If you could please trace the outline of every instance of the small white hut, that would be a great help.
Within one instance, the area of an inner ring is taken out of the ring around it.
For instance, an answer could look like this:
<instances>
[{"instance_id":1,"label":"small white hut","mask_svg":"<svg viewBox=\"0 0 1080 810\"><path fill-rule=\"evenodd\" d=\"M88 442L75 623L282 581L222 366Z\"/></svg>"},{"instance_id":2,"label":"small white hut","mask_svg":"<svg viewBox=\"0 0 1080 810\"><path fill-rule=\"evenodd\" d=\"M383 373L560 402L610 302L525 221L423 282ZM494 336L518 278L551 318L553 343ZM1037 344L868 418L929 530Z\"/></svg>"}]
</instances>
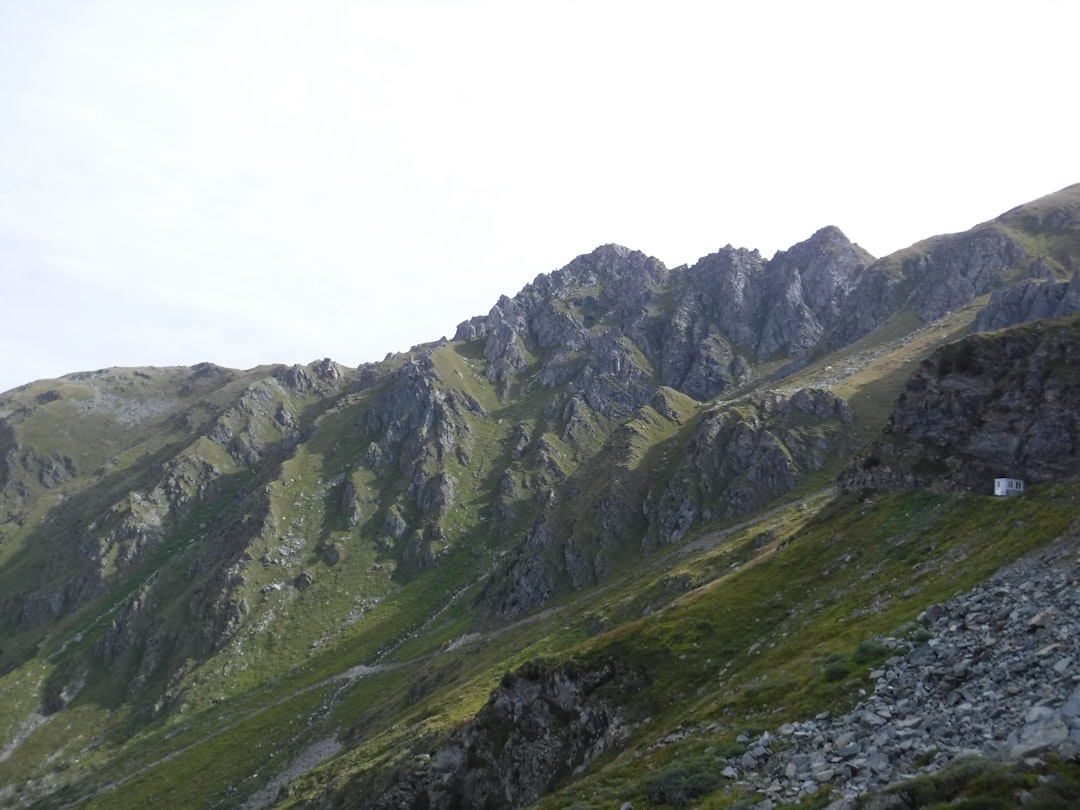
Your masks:
<instances>
[{"instance_id":1,"label":"small white hut","mask_svg":"<svg viewBox=\"0 0 1080 810\"><path fill-rule=\"evenodd\" d=\"M1021 479L1001 477L1003 478L995 478L994 483L994 496L1008 496L1020 494L1024 491L1024 481Z\"/></svg>"}]
</instances>

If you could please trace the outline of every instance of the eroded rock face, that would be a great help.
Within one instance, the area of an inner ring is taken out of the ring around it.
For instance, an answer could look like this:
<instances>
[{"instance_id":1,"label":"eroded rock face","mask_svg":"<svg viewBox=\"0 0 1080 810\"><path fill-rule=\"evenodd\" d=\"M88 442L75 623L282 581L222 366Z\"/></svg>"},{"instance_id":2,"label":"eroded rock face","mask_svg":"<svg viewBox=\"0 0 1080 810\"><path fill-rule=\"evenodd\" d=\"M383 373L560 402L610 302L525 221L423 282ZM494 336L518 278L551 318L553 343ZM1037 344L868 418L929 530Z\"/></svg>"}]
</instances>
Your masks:
<instances>
[{"instance_id":1,"label":"eroded rock face","mask_svg":"<svg viewBox=\"0 0 1080 810\"><path fill-rule=\"evenodd\" d=\"M365 416L364 427L371 441L363 462L373 472L382 477L400 476L402 483L400 495L394 502L382 505L383 543L388 549L414 531L404 548L411 572L417 572L430 565L435 559L429 543L440 534L439 523L454 505L457 486L453 477L445 473L446 462L452 458L462 465L470 464L475 439L471 421L487 418L485 410L475 398L443 383L429 349L415 355L391 376ZM362 516L354 489L347 484L347 519L358 525Z\"/></svg>"},{"instance_id":2,"label":"eroded rock face","mask_svg":"<svg viewBox=\"0 0 1080 810\"><path fill-rule=\"evenodd\" d=\"M1080 445L1080 390L1077 385L1080 368L1080 319L1062 323L1041 323L999 334L970 336L935 352L910 379L881 437L839 477L843 489L879 488L902 489L917 487L953 491L991 492L994 476L1016 477L1036 482L1066 479L1080 472L1077 450Z\"/></svg>"},{"instance_id":3,"label":"eroded rock face","mask_svg":"<svg viewBox=\"0 0 1080 810\"><path fill-rule=\"evenodd\" d=\"M829 227L767 262L755 251L728 246L692 265L669 271L655 259L616 245L607 245L574 260L563 269L537 279L512 299L503 297L487 316L472 319L458 326L457 340L484 339L489 379L504 384L536 358L538 382L553 389L571 382L574 392L594 410L609 418L624 418L649 400L657 382L704 401L752 378L753 363L777 355L801 359L817 349L827 328L839 317L849 292L872 258L848 240L838 229Z\"/></svg>"},{"instance_id":4,"label":"eroded rock face","mask_svg":"<svg viewBox=\"0 0 1080 810\"><path fill-rule=\"evenodd\" d=\"M917 313L926 321L931 321L993 289L1003 282L1008 271L1027 257L1026 252L1014 239L996 228L989 226L970 231L952 238L943 239L911 264L911 272L918 279L910 297Z\"/></svg>"},{"instance_id":5,"label":"eroded rock face","mask_svg":"<svg viewBox=\"0 0 1080 810\"><path fill-rule=\"evenodd\" d=\"M1040 319L1065 317L1080 313L1080 274L1074 274L1069 281L1055 281L1052 276L1046 277L1048 271L1038 272L1038 261L1033 269L1033 277L995 291L989 303L977 315L971 331L982 332L997 330Z\"/></svg>"},{"instance_id":6,"label":"eroded rock face","mask_svg":"<svg viewBox=\"0 0 1080 810\"><path fill-rule=\"evenodd\" d=\"M719 517L733 517L751 512L793 488L810 471L818 470L844 443L844 428L855 420L850 408L842 399L822 390L800 390L791 397L769 393L737 405L720 407L707 412L682 453L682 460L659 500L649 534L661 543L681 540L699 521Z\"/></svg>"},{"instance_id":7,"label":"eroded rock face","mask_svg":"<svg viewBox=\"0 0 1080 810\"><path fill-rule=\"evenodd\" d=\"M548 792L558 780L591 763L607 750L617 747L632 729L620 705L619 693L644 686L643 676L610 662L587 668L566 666L552 669L533 662L506 676L477 716L456 731L415 770L402 774L396 783L362 806L375 810L396 810L405 806L441 810L468 807L520 807L530 805Z\"/></svg>"},{"instance_id":8,"label":"eroded rock face","mask_svg":"<svg viewBox=\"0 0 1080 810\"><path fill-rule=\"evenodd\" d=\"M931 321L1002 285L1014 269L1025 267L1031 260L1021 244L999 225L990 223L962 233L935 237L873 263L863 272L845 300L844 311L840 314L825 343L828 348L839 348L871 332L899 311L910 309L925 321Z\"/></svg>"},{"instance_id":9,"label":"eroded rock face","mask_svg":"<svg viewBox=\"0 0 1080 810\"><path fill-rule=\"evenodd\" d=\"M483 341L488 377L508 393L514 387L544 386L553 392L544 415L558 425L559 439L583 457L610 446L619 425L654 400L661 384L703 402L729 394L753 382L762 363L786 360L780 375L806 364L819 352L859 339L905 308L930 321L996 287L1029 258L1007 227L991 222L965 233L935 238L878 262L831 226L766 262L758 252L727 246L690 266L670 270L643 254L613 245L603 246L549 275L539 277L513 298L502 298L487 316L460 325L457 338ZM789 403L747 419L736 413L708 412L669 482L646 485L616 465L607 488L589 502L598 521L552 518L562 502L554 488L540 484L535 494L549 494L531 530L516 529L524 541L495 574L484 594L495 615L508 616L535 606L551 593L551 584L565 574L576 589L603 579L610 549L644 540L645 546L679 540L705 520L748 513L793 487L808 470L819 469L838 445L844 416L831 412L832 428L776 427L769 421L800 405ZM516 512L512 501L525 491L519 476L505 479L496 514L500 526L509 526ZM586 492L585 471L564 482L572 500Z\"/></svg>"},{"instance_id":10,"label":"eroded rock face","mask_svg":"<svg viewBox=\"0 0 1080 810\"><path fill-rule=\"evenodd\" d=\"M771 279L766 292L765 320L760 332L757 350L758 359L766 359L779 352L791 358L805 357L822 343L825 330L837 322L846 309L846 301L864 271L873 261L873 257L849 241L839 229L830 226L820 230L808 240L776 254L769 264Z\"/></svg>"},{"instance_id":11,"label":"eroded rock face","mask_svg":"<svg viewBox=\"0 0 1080 810\"><path fill-rule=\"evenodd\" d=\"M614 430L597 457L572 475L546 505L533 524L524 543L490 576L479 601L490 614L507 619L535 608L553 595L556 581L567 578L576 590L602 582L615 556L628 550L646 553L665 543L677 542L709 520L746 515L791 490L847 446L847 428L855 418L844 400L824 390L806 389L787 396L770 392L706 410L689 437L658 446L654 452L677 460L668 469L639 464L638 433L662 418L658 410Z\"/></svg>"},{"instance_id":12,"label":"eroded rock face","mask_svg":"<svg viewBox=\"0 0 1080 810\"><path fill-rule=\"evenodd\" d=\"M874 330L899 311L910 309L929 322L1004 284L1012 271L1032 261L1022 246L1001 224L989 223L963 233L934 238L878 262L834 227L825 227L808 239L766 261L755 251L727 246L689 266L669 271L656 259L610 244L574 260L563 269L537 279L513 298L503 297L487 316L474 318L458 326L457 340L484 339L489 378L504 385L535 362L538 382L553 389L576 380L576 390L595 411L620 419L649 400L652 379L704 402L753 379L755 364L779 357L792 361L786 368L797 368L821 350L838 348ZM589 388L595 380L610 380L603 388Z\"/></svg>"}]
</instances>

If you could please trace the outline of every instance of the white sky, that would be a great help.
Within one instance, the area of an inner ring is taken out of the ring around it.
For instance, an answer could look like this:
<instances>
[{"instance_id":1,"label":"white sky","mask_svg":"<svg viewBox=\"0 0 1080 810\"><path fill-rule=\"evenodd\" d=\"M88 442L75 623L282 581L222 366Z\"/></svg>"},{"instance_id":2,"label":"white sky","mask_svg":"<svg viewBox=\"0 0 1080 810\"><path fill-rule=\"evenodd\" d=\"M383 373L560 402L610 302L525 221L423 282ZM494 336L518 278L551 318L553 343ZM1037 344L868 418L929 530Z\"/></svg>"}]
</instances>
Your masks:
<instances>
[{"instance_id":1,"label":"white sky","mask_svg":"<svg viewBox=\"0 0 1080 810\"><path fill-rule=\"evenodd\" d=\"M0 0L0 391L42 377L113 365L187 365L206 360L233 367L332 358L352 366L453 332L456 324L601 243L618 242L678 266L731 243L772 255L832 223L879 257L932 234L961 230L1080 179L1075 112L1080 4L1073 2L659 2L591 0L530 2L290 0Z\"/></svg>"}]
</instances>

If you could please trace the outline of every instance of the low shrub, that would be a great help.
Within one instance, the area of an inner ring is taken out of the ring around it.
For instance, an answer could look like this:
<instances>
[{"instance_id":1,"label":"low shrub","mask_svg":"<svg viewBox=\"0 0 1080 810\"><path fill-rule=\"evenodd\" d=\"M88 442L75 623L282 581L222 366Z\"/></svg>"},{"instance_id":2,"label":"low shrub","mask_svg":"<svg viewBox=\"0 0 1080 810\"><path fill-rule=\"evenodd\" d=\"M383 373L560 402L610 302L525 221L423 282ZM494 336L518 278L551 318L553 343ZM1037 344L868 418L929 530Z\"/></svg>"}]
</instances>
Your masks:
<instances>
[{"instance_id":1,"label":"low shrub","mask_svg":"<svg viewBox=\"0 0 1080 810\"><path fill-rule=\"evenodd\" d=\"M829 682L837 682L845 679L850 673L848 665L844 658L836 655L832 655L826 660L823 672L824 679Z\"/></svg>"},{"instance_id":2,"label":"low shrub","mask_svg":"<svg viewBox=\"0 0 1080 810\"><path fill-rule=\"evenodd\" d=\"M684 808L700 797L717 789L724 782L717 762L709 757L697 756L673 763L660 770L649 775L645 782L645 793L652 804L665 804L680 808Z\"/></svg>"},{"instance_id":3,"label":"low shrub","mask_svg":"<svg viewBox=\"0 0 1080 810\"><path fill-rule=\"evenodd\" d=\"M876 640L870 639L860 643L853 654L853 660L858 664L870 664L885 660L893 655L893 650Z\"/></svg>"}]
</instances>

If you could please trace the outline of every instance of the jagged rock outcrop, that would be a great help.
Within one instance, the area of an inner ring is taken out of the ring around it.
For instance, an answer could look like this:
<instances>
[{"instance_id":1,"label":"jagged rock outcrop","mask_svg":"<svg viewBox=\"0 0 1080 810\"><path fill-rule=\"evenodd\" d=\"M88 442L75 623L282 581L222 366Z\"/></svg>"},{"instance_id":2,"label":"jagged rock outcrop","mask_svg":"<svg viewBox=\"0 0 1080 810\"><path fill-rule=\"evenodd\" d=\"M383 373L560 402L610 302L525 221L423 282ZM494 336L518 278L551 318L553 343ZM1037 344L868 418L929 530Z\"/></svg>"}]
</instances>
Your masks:
<instances>
[{"instance_id":1,"label":"jagged rock outcrop","mask_svg":"<svg viewBox=\"0 0 1080 810\"><path fill-rule=\"evenodd\" d=\"M475 439L472 421L485 419L487 414L482 405L468 393L447 384L441 378L429 349L414 356L389 378L366 412L363 427L371 440L363 462L380 477L400 476L402 483L400 496L383 509L384 534L376 541L388 548L404 537L411 527L416 530L404 549L408 570L417 572L429 566L436 558L430 544L443 536L440 524L456 502L456 480L445 471L451 459L463 467L470 466ZM352 503L359 508L353 488Z\"/></svg>"},{"instance_id":2,"label":"jagged rock outcrop","mask_svg":"<svg viewBox=\"0 0 1080 810\"><path fill-rule=\"evenodd\" d=\"M878 262L833 227L823 228L805 241L765 261L756 251L726 247L690 266L668 271L657 261L617 246L604 246L548 276L541 276L512 299L503 297L487 316L470 320L458 327L457 340L484 339L489 378L504 383L536 362L537 381L553 389L572 380L588 380L616 373L624 377L611 388L584 397L590 407L611 417L624 417L648 400L650 378L703 401L751 380L755 364L779 356L793 361L786 368L798 367L824 348L834 349L865 335L902 310L909 309L928 322L1000 286L1031 258L1019 240L1005 226L993 221L964 233L934 238Z\"/></svg>"},{"instance_id":3,"label":"jagged rock outcrop","mask_svg":"<svg viewBox=\"0 0 1080 810\"><path fill-rule=\"evenodd\" d=\"M907 299L924 322L934 320L1000 285L1012 269L1028 257L1023 247L1011 236L992 226L985 226L952 237L939 239L923 254L904 266L905 274L915 283Z\"/></svg>"},{"instance_id":4,"label":"jagged rock outcrop","mask_svg":"<svg viewBox=\"0 0 1080 810\"><path fill-rule=\"evenodd\" d=\"M272 461L271 454L280 459L294 448L302 438L301 426L293 409L297 407L293 399L327 394L338 369L332 364L330 369L315 376L304 366L281 367L271 376L258 380L246 389L236 403L221 414L208 434L209 439L226 449L238 464L255 469L265 461Z\"/></svg>"},{"instance_id":5,"label":"jagged rock outcrop","mask_svg":"<svg viewBox=\"0 0 1080 810\"><path fill-rule=\"evenodd\" d=\"M881 437L840 476L840 484L845 490L922 488L992 493L992 478L999 476L1017 477L1035 482L1068 479L1080 472L1077 449L1080 444L1080 318L1059 322L1042 322L1001 333L969 336L932 354L909 381Z\"/></svg>"},{"instance_id":6,"label":"jagged rock outcrop","mask_svg":"<svg viewBox=\"0 0 1080 810\"><path fill-rule=\"evenodd\" d=\"M827 343L829 348L837 348L870 333L900 311L910 309L926 322L933 320L1002 284L1014 269L1030 259L1020 243L999 226L989 223L963 233L935 237L875 262L861 276L846 301L845 311L840 317Z\"/></svg>"},{"instance_id":7,"label":"jagged rock outcrop","mask_svg":"<svg viewBox=\"0 0 1080 810\"><path fill-rule=\"evenodd\" d=\"M532 662L505 676L483 709L432 753L419 755L420 766L399 776L396 784L385 787L361 806L373 810L396 810L407 806L441 810L468 807L524 807L535 802L563 778L587 766L605 752L618 746L631 730L619 693L639 687L645 683L643 676L611 661L590 667L570 666L551 668Z\"/></svg>"},{"instance_id":8,"label":"jagged rock outcrop","mask_svg":"<svg viewBox=\"0 0 1080 810\"><path fill-rule=\"evenodd\" d=\"M1040 250L1025 277L1013 285L995 290L989 303L978 315L972 329L977 332L999 329L1042 318L1069 316L1080 311L1080 290L1077 286L1076 276L1080 269L1080 183L1005 213L994 221L1016 233L1026 235Z\"/></svg>"},{"instance_id":9,"label":"jagged rock outcrop","mask_svg":"<svg viewBox=\"0 0 1080 810\"><path fill-rule=\"evenodd\" d=\"M649 553L662 544L679 541L709 520L746 515L790 491L847 446L847 429L855 417L845 401L823 390L807 389L788 396L770 393L713 408L703 415L687 441L681 438L678 415L661 416L664 400L640 411L635 419L613 431L601 451L571 477L534 522L525 543L489 579L479 599L487 611L506 620L532 609L551 597L561 576L568 577L572 588L579 589L602 582L610 568L613 557L628 550ZM666 430L672 438L650 445L650 438ZM656 462L643 464L646 451L651 449ZM664 456L680 460L670 467L663 462Z\"/></svg>"},{"instance_id":10,"label":"jagged rock outcrop","mask_svg":"<svg viewBox=\"0 0 1080 810\"><path fill-rule=\"evenodd\" d=\"M764 321L757 339L757 355L759 359L766 359L778 353L795 360L806 356L821 346L825 330L835 324L845 311L847 299L865 270L873 261L873 257L857 245L850 242L839 229L830 226L820 230L809 239L775 255L769 262L769 282L765 291Z\"/></svg>"},{"instance_id":11,"label":"jagged rock outcrop","mask_svg":"<svg viewBox=\"0 0 1080 810\"><path fill-rule=\"evenodd\" d=\"M794 488L808 472L819 470L845 443L845 428L855 420L851 409L842 399L822 390L803 389L788 397L778 394L768 394L707 411L682 453L680 464L654 507L646 504L651 520L650 535L659 543L678 541L700 522L717 517L731 518L751 512Z\"/></svg>"},{"instance_id":12,"label":"jagged rock outcrop","mask_svg":"<svg viewBox=\"0 0 1080 810\"><path fill-rule=\"evenodd\" d=\"M819 346L824 332L838 316L855 280L873 259L832 226L766 262L757 251L726 247L688 267L669 271L657 260L616 245L603 246L550 275L540 277L512 299L503 297L487 316L474 318L458 326L456 340L485 339L484 356L489 360L488 377L503 384L536 361L536 380L551 389L568 384L590 408L608 418L624 418L649 400L658 382L704 401L750 379L754 363L779 354L792 359L806 357Z\"/></svg>"},{"instance_id":13,"label":"jagged rock outcrop","mask_svg":"<svg viewBox=\"0 0 1080 810\"><path fill-rule=\"evenodd\" d=\"M1011 286L995 290L990 301L978 314L971 328L971 332L983 332L1002 329L1040 319L1065 317L1080 313L1080 273L1074 274L1069 281L1057 281L1036 269L1036 277L1023 280Z\"/></svg>"},{"instance_id":14,"label":"jagged rock outcrop","mask_svg":"<svg viewBox=\"0 0 1080 810\"><path fill-rule=\"evenodd\" d=\"M503 296L487 316L474 318L460 325L455 336L457 340L485 339L484 356L491 362L486 374L493 382L506 383L510 374L528 366L528 355L537 352L549 353L541 367L540 376L545 385L554 386L566 383L574 371L591 364L577 362L576 355L587 349L590 337L606 338L606 342L586 354L601 358L601 370L608 364L604 351L624 328L633 331L632 321L642 318L668 271L658 260L616 245L607 245L578 258L559 271L539 276L512 299ZM609 320L608 328L594 329L604 318Z\"/></svg>"}]
</instances>

